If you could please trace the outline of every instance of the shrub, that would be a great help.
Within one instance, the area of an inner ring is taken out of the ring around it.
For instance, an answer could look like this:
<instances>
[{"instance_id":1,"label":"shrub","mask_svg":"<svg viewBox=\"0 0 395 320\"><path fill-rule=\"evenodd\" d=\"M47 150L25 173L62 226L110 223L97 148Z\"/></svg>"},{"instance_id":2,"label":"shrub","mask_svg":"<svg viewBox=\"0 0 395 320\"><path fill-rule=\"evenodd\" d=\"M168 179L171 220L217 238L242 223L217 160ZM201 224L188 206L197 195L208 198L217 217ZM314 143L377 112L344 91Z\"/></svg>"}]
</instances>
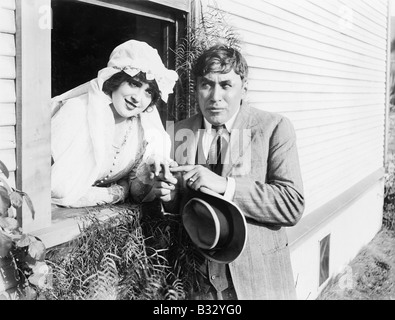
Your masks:
<instances>
[{"instance_id":1,"label":"shrub","mask_svg":"<svg viewBox=\"0 0 395 320\"><path fill-rule=\"evenodd\" d=\"M39 293L46 299L53 300L179 300L187 298L188 293L195 284L196 272L197 268L194 251L181 225L180 217L176 215L141 219L139 207L110 207L118 212L117 216L109 219L104 222L95 218L95 210L91 211L85 218L89 221L88 227L83 228L79 237L67 244L48 250L46 263L53 269L52 288L47 288Z\"/></svg>"}]
</instances>

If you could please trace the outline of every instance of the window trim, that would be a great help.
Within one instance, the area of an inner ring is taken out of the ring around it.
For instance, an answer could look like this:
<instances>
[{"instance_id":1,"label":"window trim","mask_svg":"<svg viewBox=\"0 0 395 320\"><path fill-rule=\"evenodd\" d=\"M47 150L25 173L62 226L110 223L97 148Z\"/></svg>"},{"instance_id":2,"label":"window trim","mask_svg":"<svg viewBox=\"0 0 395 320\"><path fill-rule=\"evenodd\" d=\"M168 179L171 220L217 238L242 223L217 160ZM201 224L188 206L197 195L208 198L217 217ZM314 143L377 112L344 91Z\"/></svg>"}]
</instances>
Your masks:
<instances>
[{"instance_id":1,"label":"window trim","mask_svg":"<svg viewBox=\"0 0 395 320\"><path fill-rule=\"evenodd\" d=\"M28 194L32 201L36 212L34 216L26 204L23 204L22 209L18 210L18 219L21 223L23 231L27 232L49 226L51 222L51 207L50 200L51 196L50 187L51 183L50 170L50 157L51 153L50 142L50 107L49 103L51 96L51 63L50 54L51 36L50 23L44 27L41 23L45 13L50 14L50 0L36 0L32 2L17 0L16 5L16 118L16 133L17 141L16 156L17 160L16 179L16 187Z\"/></svg>"},{"instance_id":2,"label":"window trim","mask_svg":"<svg viewBox=\"0 0 395 320\"><path fill-rule=\"evenodd\" d=\"M127 12L134 14L141 15L152 18L170 22L175 24L176 20L173 14L168 12L163 11L154 7L158 4L163 4L158 1L152 1L148 0L144 1L140 1L140 3L136 3L135 1L113 0L76 0L77 2L81 2L94 5L100 6L111 9ZM185 6L180 7L176 2L174 6L170 4L177 1L166 1L169 3L165 6L169 6L174 9L178 9L183 8L185 11Z\"/></svg>"},{"instance_id":3,"label":"window trim","mask_svg":"<svg viewBox=\"0 0 395 320\"><path fill-rule=\"evenodd\" d=\"M51 179L50 175L51 157L50 106L49 102L51 98L51 28L39 29L39 22L43 15L43 8L51 9L51 0L35 0L32 4L28 1L16 0L16 64L16 92L17 98L16 105L17 123L16 128L17 144L16 155L17 159L16 182L16 187L29 195L32 200L36 213L34 219L30 210L26 204L18 211L18 219L24 231L43 238L44 243L49 247L66 242L79 234L81 225L76 221L75 216L86 214L86 209L60 209L52 210L51 197ZM155 1L147 7L132 2L103 0L75 0L79 2L84 2L154 18L171 22L175 24L176 39L177 41L180 21L187 21L185 13L178 11L163 10L163 6L159 6ZM100 216L109 216L108 208L97 207ZM120 3L127 5L127 7L119 7ZM168 28L162 32L169 33ZM169 20L168 16L174 17ZM59 218L61 211L63 215ZM169 41L165 36L165 41Z\"/></svg>"}]
</instances>

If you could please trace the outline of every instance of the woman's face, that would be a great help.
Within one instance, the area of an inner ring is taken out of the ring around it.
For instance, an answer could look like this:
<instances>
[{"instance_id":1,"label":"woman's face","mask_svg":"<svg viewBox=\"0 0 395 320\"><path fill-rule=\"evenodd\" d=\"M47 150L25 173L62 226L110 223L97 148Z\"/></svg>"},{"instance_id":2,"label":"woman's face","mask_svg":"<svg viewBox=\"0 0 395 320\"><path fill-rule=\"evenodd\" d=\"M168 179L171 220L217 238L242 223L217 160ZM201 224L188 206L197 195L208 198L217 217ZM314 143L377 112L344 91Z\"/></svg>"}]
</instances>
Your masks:
<instances>
[{"instance_id":1,"label":"woman's face","mask_svg":"<svg viewBox=\"0 0 395 320\"><path fill-rule=\"evenodd\" d=\"M136 80L134 80L130 83L124 81L119 87L119 88L112 92L112 100L114 108L116 112L121 117L125 118L129 118L133 116L136 116L142 112L145 111L152 101L152 91L149 84L147 83Z\"/></svg>"}]
</instances>

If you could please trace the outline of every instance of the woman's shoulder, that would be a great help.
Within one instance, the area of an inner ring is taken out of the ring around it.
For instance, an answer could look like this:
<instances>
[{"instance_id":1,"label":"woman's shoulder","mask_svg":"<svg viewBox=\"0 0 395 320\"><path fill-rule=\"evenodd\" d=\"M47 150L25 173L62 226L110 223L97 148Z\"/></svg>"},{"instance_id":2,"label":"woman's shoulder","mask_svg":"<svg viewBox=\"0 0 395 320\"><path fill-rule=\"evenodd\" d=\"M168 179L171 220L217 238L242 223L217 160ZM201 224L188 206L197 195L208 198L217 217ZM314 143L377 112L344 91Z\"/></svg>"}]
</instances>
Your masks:
<instances>
[{"instance_id":1,"label":"woman's shoulder","mask_svg":"<svg viewBox=\"0 0 395 320\"><path fill-rule=\"evenodd\" d=\"M87 107L88 103L88 94L84 94L67 100L66 100L63 106L69 110L73 110L74 112L78 112L85 111Z\"/></svg>"},{"instance_id":2,"label":"woman's shoulder","mask_svg":"<svg viewBox=\"0 0 395 320\"><path fill-rule=\"evenodd\" d=\"M75 118L76 118L80 119L83 114L86 114L86 111L88 103L88 99L87 94L85 94L80 96L69 99L61 102L62 104L58 111L54 114L53 119L60 117Z\"/></svg>"}]
</instances>

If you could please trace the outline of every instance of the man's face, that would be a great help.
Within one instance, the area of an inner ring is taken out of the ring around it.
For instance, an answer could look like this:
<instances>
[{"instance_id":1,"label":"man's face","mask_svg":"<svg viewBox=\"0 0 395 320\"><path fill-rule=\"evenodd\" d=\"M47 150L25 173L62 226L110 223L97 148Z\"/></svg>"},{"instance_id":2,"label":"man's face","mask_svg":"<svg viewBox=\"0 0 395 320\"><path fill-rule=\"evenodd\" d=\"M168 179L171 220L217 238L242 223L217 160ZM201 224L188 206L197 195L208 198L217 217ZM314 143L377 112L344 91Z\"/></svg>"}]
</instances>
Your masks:
<instances>
[{"instance_id":1,"label":"man's face","mask_svg":"<svg viewBox=\"0 0 395 320\"><path fill-rule=\"evenodd\" d=\"M221 125L228 121L237 111L241 103L242 99L244 99L247 91L247 82L241 80L241 77L232 70L229 72L224 74L213 72L207 74L197 79L197 96L199 107L205 119L213 125Z\"/></svg>"}]
</instances>

